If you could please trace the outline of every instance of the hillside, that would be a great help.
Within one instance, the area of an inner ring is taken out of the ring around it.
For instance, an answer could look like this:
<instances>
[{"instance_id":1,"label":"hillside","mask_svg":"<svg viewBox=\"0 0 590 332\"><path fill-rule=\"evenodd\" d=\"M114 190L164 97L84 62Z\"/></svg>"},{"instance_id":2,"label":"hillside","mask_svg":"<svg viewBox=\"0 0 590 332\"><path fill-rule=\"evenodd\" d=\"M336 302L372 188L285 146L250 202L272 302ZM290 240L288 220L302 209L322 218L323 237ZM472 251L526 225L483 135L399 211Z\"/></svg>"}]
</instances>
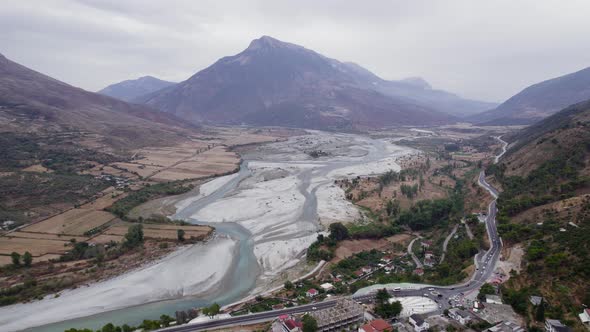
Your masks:
<instances>
[{"instance_id":1,"label":"hillside","mask_svg":"<svg viewBox=\"0 0 590 332\"><path fill-rule=\"evenodd\" d=\"M375 89L372 80L374 75L369 72L321 55L303 47L265 36L251 42L248 48L237 55L225 57L179 84L140 98L137 101L196 123L212 123L266 125L277 125L312 128L339 129L371 128L401 125L429 125L455 122L453 117L417 103L409 98L396 98Z\"/></svg>"},{"instance_id":2,"label":"hillside","mask_svg":"<svg viewBox=\"0 0 590 332\"><path fill-rule=\"evenodd\" d=\"M100 145L110 149L133 148L141 146L167 144L180 140L191 128L176 118L141 105L134 105L122 101L74 87L20 65L0 55L0 132L8 132L41 134L64 132L74 132L95 135L92 145Z\"/></svg>"},{"instance_id":3,"label":"hillside","mask_svg":"<svg viewBox=\"0 0 590 332\"><path fill-rule=\"evenodd\" d=\"M545 317L562 319L571 326L581 329L577 315L585 303L590 303L590 235L590 164L590 100L572 106L534 125L507 137L512 143L510 148L499 164L488 168L488 174L492 174L500 183L503 189L498 201L498 228L504 243L508 248L523 247L525 253L521 274L513 275L503 289L504 299L512 304L516 311L528 317L533 325L535 314L539 311L526 300L529 295L540 295L546 298Z\"/></svg>"},{"instance_id":4,"label":"hillside","mask_svg":"<svg viewBox=\"0 0 590 332\"><path fill-rule=\"evenodd\" d=\"M590 99L590 67L574 73L544 81L526 88L494 109L468 118L475 123L493 125L520 124L530 124L540 120L561 110L570 105Z\"/></svg>"},{"instance_id":5,"label":"hillside","mask_svg":"<svg viewBox=\"0 0 590 332\"><path fill-rule=\"evenodd\" d=\"M122 100L130 102L139 97L162 89L173 85L177 83L161 80L151 76L145 76L137 79L124 81L110 85L99 91L98 93Z\"/></svg>"}]
</instances>

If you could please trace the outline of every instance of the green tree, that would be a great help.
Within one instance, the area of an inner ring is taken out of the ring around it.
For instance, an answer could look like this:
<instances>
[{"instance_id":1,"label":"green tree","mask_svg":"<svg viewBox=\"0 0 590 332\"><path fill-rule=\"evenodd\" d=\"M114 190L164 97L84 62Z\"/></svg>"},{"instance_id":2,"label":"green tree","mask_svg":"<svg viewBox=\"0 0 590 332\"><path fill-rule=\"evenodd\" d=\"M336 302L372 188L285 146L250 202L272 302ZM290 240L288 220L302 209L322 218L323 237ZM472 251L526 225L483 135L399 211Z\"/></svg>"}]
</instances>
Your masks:
<instances>
[{"instance_id":1,"label":"green tree","mask_svg":"<svg viewBox=\"0 0 590 332\"><path fill-rule=\"evenodd\" d=\"M379 289L376 294L376 303L378 304L382 304L387 303L387 302L391 296L388 291L384 288L383 289Z\"/></svg>"},{"instance_id":2,"label":"green tree","mask_svg":"<svg viewBox=\"0 0 590 332\"><path fill-rule=\"evenodd\" d=\"M20 266L21 262L20 263L21 255L16 252L12 252L11 254L12 264L15 266Z\"/></svg>"},{"instance_id":3,"label":"green tree","mask_svg":"<svg viewBox=\"0 0 590 332\"><path fill-rule=\"evenodd\" d=\"M543 298L537 307L535 314L535 319L540 322L543 322L545 319L545 305L544 300Z\"/></svg>"},{"instance_id":4,"label":"green tree","mask_svg":"<svg viewBox=\"0 0 590 332\"><path fill-rule=\"evenodd\" d=\"M23 262L26 267L30 267L32 263L33 259L32 254L30 252L26 251L23 256Z\"/></svg>"},{"instance_id":5,"label":"green tree","mask_svg":"<svg viewBox=\"0 0 590 332\"><path fill-rule=\"evenodd\" d=\"M337 223L334 223L330 224L329 228L330 234L330 238L336 241L340 241L346 239L350 237L349 233L348 228L338 221Z\"/></svg>"},{"instance_id":6,"label":"green tree","mask_svg":"<svg viewBox=\"0 0 590 332\"><path fill-rule=\"evenodd\" d=\"M141 224L137 224L129 227L127 232L125 236L125 245L132 248L137 246L143 243L144 240L143 227Z\"/></svg>"},{"instance_id":7,"label":"green tree","mask_svg":"<svg viewBox=\"0 0 590 332\"><path fill-rule=\"evenodd\" d=\"M112 323L108 323L102 327L101 332L115 332L115 327Z\"/></svg>"},{"instance_id":8,"label":"green tree","mask_svg":"<svg viewBox=\"0 0 590 332\"><path fill-rule=\"evenodd\" d=\"M302 319L303 327L303 332L315 332L318 330L318 326L317 322L315 318L307 314L305 315L304 315Z\"/></svg>"},{"instance_id":9,"label":"green tree","mask_svg":"<svg viewBox=\"0 0 590 332\"><path fill-rule=\"evenodd\" d=\"M481 287L477 297L480 301L485 301L486 295L492 295L496 293L495 290L495 289L492 285L488 283L484 283Z\"/></svg>"},{"instance_id":10,"label":"green tree","mask_svg":"<svg viewBox=\"0 0 590 332\"><path fill-rule=\"evenodd\" d=\"M210 306L202 309L202 313L205 315L212 317L220 313L220 305L216 303L215 303Z\"/></svg>"},{"instance_id":11,"label":"green tree","mask_svg":"<svg viewBox=\"0 0 590 332\"><path fill-rule=\"evenodd\" d=\"M178 229L177 232L177 237L178 241L179 241L183 242L185 239L185 231L182 229Z\"/></svg>"},{"instance_id":12,"label":"green tree","mask_svg":"<svg viewBox=\"0 0 590 332\"><path fill-rule=\"evenodd\" d=\"M294 288L294 286L292 282L288 280L288 282L287 280L284 284L284 288L288 290L290 290Z\"/></svg>"},{"instance_id":13,"label":"green tree","mask_svg":"<svg viewBox=\"0 0 590 332\"><path fill-rule=\"evenodd\" d=\"M160 316L160 320L161 324L165 327L168 327L172 321L174 321L175 320L171 317L167 315L164 314Z\"/></svg>"}]
</instances>

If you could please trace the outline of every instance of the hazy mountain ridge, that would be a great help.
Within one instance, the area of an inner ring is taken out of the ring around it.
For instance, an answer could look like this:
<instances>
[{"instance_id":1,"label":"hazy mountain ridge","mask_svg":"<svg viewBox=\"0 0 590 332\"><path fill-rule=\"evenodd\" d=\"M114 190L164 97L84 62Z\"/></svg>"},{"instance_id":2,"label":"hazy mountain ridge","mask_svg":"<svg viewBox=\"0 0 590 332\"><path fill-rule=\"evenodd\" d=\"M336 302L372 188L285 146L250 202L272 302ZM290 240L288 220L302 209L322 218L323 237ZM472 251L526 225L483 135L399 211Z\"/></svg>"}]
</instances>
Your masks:
<instances>
[{"instance_id":1,"label":"hazy mountain ridge","mask_svg":"<svg viewBox=\"0 0 590 332\"><path fill-rule=\"evenodd\" d=\"M424 84L416 79L392 83L381 79L369 71L355 64L342 62L329 58L298 45L283 42L267 36L251 41L248 48L236 55L222 58L210 66L177 85L140 97L135 100L194 122L234 124L279 125L315 128L343 129L400 125L427 125L448 123L456 121L453 116L439 112L428 102L420 103L413 99L415 91L437 91L425 89ZM388 88L388 84L403 87L405 95Z\"/></svg>"},{"instance_id":2,"label":"hazy mountain ridge","mask_svg":"<svg viewBox=\"0 0 590 332\"><path fill-rule=\"evenodd\" d=\"M137 79L123 81L118 83L112 84L97 92L98 93L122 100L130 102L139 97L162 89L177 84L174 82L165 81L151 76L144 76Z\"/></svg>"},{"instance_id":3,"label":"hazy mountain ridge","mask_svg":"<svg viewBox=\"0 0 590 332\"><path fill-rule=\"evenodd\" d=\"M551 79L529 86L494 109L480 114L475 115L469 118L472 122L493 125L518 124L530 124L540 120L561 110L570 105L590 99L590 67L559 77Z\"/></svg>"},{"instance_id":4,"label":"hazy mountain ridge","mask_svg":"<svg viewBox=\"0 0 590 332\"><path fill-rule=\"evenodd\" d=\"M144 106L131 104L106 96L86 91L72 86L11 61L0 54L0 121L0 131L7 132L34 133L50 133L70 131L78 131L101 135L103 143L116 148L142 146L149 144L159 145L179 139L185 133L188 126L173 116L167 115Z\"/></svg>"}]
</instances>

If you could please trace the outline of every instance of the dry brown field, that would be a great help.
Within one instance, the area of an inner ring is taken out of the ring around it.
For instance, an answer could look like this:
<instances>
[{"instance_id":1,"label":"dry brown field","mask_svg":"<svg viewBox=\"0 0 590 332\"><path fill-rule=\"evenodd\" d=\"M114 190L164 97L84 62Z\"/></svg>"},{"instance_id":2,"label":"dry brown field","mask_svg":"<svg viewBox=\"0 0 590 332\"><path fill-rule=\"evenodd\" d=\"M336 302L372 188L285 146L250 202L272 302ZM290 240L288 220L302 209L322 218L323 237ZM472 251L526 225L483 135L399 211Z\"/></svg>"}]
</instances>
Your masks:
<instances>
[{"instance_id":1,"label":"dry brown field","mask_svg":"<svg viewBox=\"0 0 590 332\"><path fill-rule=\"evenodd\" d=\"M40 239L0 237L0 254L9 255L13 252L16 252L22 255L24 252L29 251L34 256L40 256L48 253L55 254L62 254L69 249L65 246L70 242L68 241Z\"/></svg>"},{"instance_id":2,"label":"dry brown field","mask_svg":"<svg viewBox=\"0 0 590 332\"><path fill-rule=\"evenodd\" d=\"M125 236L121 235L116 235L102 234L93 238L86 242L97 244L103 244L108 243L112 241L117 242L122 242Z\"/></svg>"},{"instance_id":3,"label":"dry brown field","mask_svg":"<svg viewBox=\"0 0 590 332\"><path fill-rule=\"evenodd\" d=\"M74 239L77 241L85 241L88 237L81 236L63 235L59 234L39 233L35 233L20 231L15 231L17 232L12 232L6 235L8 237L24 238L33 239L44 239L49 240L68 241Z\"/></svg>"},{"instance_id":4,"label":"dry brown field","mask_svg":"<svg viewBox=\"0 0 590 332\"><path fill-rule=\"evenodd\" d=\"M85 232L102 225L116 218L108 212L89 209L72 209L61 214L24 228L21 230L28 232L48 233L57 234L83 235Z\"/></svg>"},{"instance_id":5,"label":"dry brown field","mask_svg":"<svg viewBox=\"0 0 590 332\"><path fill-rule=\"evenodd\" d=\"M185 238L189 239L190 237L200 238L209 234L212 230L209 226L187 225L186 226L176 225L143 224L143 230L145 238L162 239L168 239L173 240L177 239L177 230L182 228L185 232ZM114 225L108 228L103 234L114 235L122 236L126 234L131 223L119 223L121 224Z\"/></svg>"}]
</instances>

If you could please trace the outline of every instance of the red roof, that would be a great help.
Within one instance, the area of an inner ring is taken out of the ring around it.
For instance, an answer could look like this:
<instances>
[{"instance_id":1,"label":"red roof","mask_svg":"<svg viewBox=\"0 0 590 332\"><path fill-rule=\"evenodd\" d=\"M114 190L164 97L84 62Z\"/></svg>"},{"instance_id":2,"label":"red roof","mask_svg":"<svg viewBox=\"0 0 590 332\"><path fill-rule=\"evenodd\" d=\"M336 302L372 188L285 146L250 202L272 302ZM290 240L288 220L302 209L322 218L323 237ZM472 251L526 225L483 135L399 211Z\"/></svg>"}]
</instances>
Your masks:
<instances>
[{"instance_id":1,"label":"red roof","mask_svg":"<svg viewBox=\"0 0 590 332\"><path fill-rule=\"evenodd\" d=\"M279 320L283 321L284 320L288 319L289 317L289 315L285 314L284 315L280 315L279 318Z\"/></svg>"},{"instance_id":2,"label":"red roof","mask_svg":"<svg viewBox=\"0 0 590 332\"><path fill-rule=\"evenodd\" d=\"M319 292L315 289L312 288L308 290L307 293L310 294L316 294Z\"/></svg>"},{"instance_id":3,"label":"red roof","mask_svg":"<svg viewBox=\"0 0 590 332\"><path fill-rule=\"evenodd\" d=\"M289 330L290 331L302 326L298 326L301 324L297 324L297 322L291 319L285 321L285 325Z\"/></svg>"},{"instance_id":4,"label":"red roof","mask_svg":"<svg viewBox=\"0 0 590 332\"><path fill-rule=\"evenodd\" d=\"M385 321L386 320L381 319L378 319L374 320L369 323L376 331L381 332L387 330L391 331L393 330L390 324Z\"/></svg>"},{"instance_id":5,"label":"red roof","mask_svg":"<svg viewBox=\"0 0 590 332\"><path fill-rule=\"evenodd\" d=\"M366 324L362 326L361 329L366 332L375 332L375 330L370 324Z\"/></svg>"}]
</instances>

